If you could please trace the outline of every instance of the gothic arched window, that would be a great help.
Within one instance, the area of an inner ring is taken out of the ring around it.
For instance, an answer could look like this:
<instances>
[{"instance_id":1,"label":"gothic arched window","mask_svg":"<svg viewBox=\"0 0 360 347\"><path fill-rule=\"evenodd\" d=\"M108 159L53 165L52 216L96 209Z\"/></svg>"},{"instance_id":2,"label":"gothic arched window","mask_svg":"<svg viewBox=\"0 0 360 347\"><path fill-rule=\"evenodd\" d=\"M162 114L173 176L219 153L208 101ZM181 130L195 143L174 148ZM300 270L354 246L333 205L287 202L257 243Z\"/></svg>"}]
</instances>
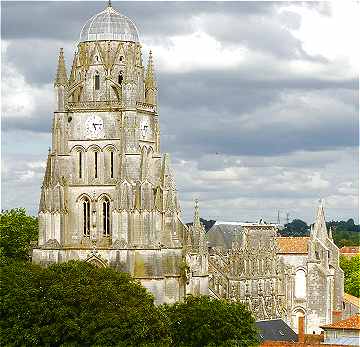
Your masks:
<instances>
[{"instance_id":1,"label":"gothic arched window","mask_svg":"<svg viewBox=\"0 0 360 347\"><path fill-rule=\"evenodd\" d=\"M85 197L82 202L83 214L83 232L84 236L89 237L90 235L90 203L89 199Z\"/></svg>"},{"instance_id":2,"label":"gothic arched window","mask_svg":"<svg viewBox=\"0 0 360 347\"><path fill-rule=\"evenodd\" d=\"M118 84L122 84L123 78L122 72L121 70L118 76Z\"/></svg>"},{"instance_id":3,"label":"gothic arched window","mask_svg":"<svg viewBox=\"0 0 360 347\"><path fill-rule=\"evenodd\" d=\"M94 79L95 79L94 83L95 81L95 90L99 90L100 88L100 77L98 72L96 72Z\"/></svg>"},{"instance_id":4,"label":"gothic arched window","mask_svg":"<svg viewBox=\"0 0 360 347\"><path fill-rule=\"evenodd\" d=\"M106 197L103 201L102 205L103 215L103 235L105 236L109 236L110 234L110 202Z\"/></svg>"}]
</instances>

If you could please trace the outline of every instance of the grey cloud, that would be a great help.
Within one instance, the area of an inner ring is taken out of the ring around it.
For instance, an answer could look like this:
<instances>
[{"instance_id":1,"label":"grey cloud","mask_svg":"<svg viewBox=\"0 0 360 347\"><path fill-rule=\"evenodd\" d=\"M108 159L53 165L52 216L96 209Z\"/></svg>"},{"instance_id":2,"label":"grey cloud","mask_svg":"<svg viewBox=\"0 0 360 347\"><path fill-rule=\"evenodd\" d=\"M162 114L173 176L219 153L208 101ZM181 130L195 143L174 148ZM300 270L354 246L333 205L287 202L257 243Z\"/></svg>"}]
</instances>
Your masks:
<instances>
[{"instance_id":1,"label":"grey cloud","mask_svg":"<svg viewBox=\"0 0 360 347\"><path fill-rule=\"evenodd\" d=\"M80 1L67 1L65 7L62 1L41 2L37 1L6 1L1 3L2 9L2 34L5 39L24 38L57 38L63 40L76 40L85 21L105 7L107 2ZM236 11L239 15L254 14L263 14L270 13L277 3L227 2L136 2L123 1L119 2L113 1L113 6L121 12L134 20L141 32L158 34L162 35L186 30L188 26L188 18L199 13L230 13Z\"/></svg>"}]
</instances>

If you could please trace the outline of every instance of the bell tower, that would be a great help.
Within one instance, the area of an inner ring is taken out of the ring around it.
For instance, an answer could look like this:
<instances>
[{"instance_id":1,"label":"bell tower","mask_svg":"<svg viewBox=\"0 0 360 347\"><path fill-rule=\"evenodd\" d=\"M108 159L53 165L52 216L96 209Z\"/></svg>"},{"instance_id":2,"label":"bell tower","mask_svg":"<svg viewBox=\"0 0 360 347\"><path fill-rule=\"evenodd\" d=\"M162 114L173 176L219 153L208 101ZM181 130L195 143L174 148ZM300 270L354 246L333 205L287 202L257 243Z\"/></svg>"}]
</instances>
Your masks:
<instances>
[{"instance_id":1,"label":"bell tower","mask_svg":"<svg viewBox=\"0 0 360 347\"><path fill-rule=\"evenodd\" d=\"M52 145L49 151L39 207L39 245L33 252L33 261L44 265L76 259L102 264L127 272L140 280L154 295L157 302L173 302L181 299L186 292L182 265L185 258L183 242L190 230L180 221L180 209L173 172L171 168L169 154L160 154L160 137L159 116L157 110L157 90L152 52L150 52L146 72L144 67L138 31L134 23L116 10L109 4L105 9L88 20L82 28L69 76L67 77L63 50L60 51L54 85L56 100L52 131Z\"/></svg>"}]
</instances>

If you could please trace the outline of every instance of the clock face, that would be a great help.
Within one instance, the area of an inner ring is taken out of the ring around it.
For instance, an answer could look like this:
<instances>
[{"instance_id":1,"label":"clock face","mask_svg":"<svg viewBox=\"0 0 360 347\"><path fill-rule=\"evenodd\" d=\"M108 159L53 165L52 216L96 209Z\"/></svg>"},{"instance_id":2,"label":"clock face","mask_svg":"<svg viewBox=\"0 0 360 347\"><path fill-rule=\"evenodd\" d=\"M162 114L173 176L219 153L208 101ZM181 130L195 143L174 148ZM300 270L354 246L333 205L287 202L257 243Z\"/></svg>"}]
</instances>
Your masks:
<instances>
[{"instance_id":1,"label":"clock face","mask_svg":"<svg viewBox=\"0 0 360 347\"><path fill-rule=\"evenodd\" d=\"M86 119L85 126L87 134L87 136L91 138L95 138L99 136L103 129L103 122L102 118L96 115L91 115Z\"/></svg>"}]
</instances>

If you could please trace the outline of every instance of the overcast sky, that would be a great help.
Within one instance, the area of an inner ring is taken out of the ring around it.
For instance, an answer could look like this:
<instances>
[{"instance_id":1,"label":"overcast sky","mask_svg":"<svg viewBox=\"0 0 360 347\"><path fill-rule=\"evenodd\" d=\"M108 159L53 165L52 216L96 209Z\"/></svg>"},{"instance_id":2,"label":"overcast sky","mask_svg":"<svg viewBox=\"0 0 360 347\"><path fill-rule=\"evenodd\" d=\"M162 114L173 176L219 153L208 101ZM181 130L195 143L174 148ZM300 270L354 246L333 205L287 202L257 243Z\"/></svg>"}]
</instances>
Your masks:
<instances>
[{"instance_id":1,"label":"overcast sky","mask_svg":"<svg viewBox=\"0 0 360 347\"><path fill-rule=\"evenodd\" d=\"M358 219L358 79L359 67L358 34L359 3L349 1L325 2L113 2L113 7L133 19L139 30L145 60L151 47L154 56L159 94L162 151L171 155L185 222L192 218L193 198L200 198L201 216L208 219L235 221L276 220L278 209L283 223L286 214L312 223L319 198L325 198L327 219ZM53 82L59 48L64 46L68 72L81 28L86 20L104 8L105 2L1 2L2 67L2 208L25 207L32 214L36 214L47 152L51 142L50 132L54 102Z\"/></svg>"}]
</instances>

